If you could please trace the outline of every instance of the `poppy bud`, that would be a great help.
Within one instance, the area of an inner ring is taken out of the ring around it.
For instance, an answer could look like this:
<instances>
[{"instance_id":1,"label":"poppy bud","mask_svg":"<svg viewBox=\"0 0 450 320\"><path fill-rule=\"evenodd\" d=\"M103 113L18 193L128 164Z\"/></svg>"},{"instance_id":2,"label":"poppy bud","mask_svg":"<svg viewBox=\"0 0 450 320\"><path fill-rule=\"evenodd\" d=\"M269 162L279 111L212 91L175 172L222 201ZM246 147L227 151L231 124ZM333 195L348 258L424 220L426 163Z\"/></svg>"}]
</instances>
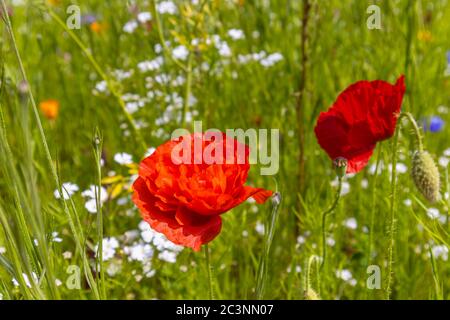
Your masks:
<instances>
[{"instance_id":1,"label":"poppy bud","mask_svg":"<svg viewBox=\"0 0 450 320\"><path fill-rule=\"evenodd\" d=\"M305 289L304 296L305 300L321 300L321 299L317 292L314 290L310 288L309 287L306 291Z\"/></svg>"},{"instance_id":2,"label":"poppy bud","mask_svg":"<svg viewBox=\"0 0 450 320\"><path fill-rule=\"evenodd\" d=\"M427 151L416 151L413 156L412 163L412 176L416 186L426 199L432 203L437 201L440 197L439 191L440 187L440 182L439 173L438 169L431 156Z\"/></svg>"},{"instance_id":3,"label":"poppy bud","mask_svg":"<svg viewBox=\"0 0 450 320\"><path fill-rule=\"evenodd\" d=\"M273 194L272 199L273 205L278 206L281 202L281 194L278 192L277 192Z\"/></svg>"},{"instance_id":4,"label":"poppy bud","mask_svg":"<svg viewBox=\"0 0 450 320\"><path fill-rule=\"evenodd\" d=\"M336 173L339 178L343 178L345 176L347 169L348 160L342 157L339 157L333 160L333 165L336 171Z\"/></svg>"}]
</instances>

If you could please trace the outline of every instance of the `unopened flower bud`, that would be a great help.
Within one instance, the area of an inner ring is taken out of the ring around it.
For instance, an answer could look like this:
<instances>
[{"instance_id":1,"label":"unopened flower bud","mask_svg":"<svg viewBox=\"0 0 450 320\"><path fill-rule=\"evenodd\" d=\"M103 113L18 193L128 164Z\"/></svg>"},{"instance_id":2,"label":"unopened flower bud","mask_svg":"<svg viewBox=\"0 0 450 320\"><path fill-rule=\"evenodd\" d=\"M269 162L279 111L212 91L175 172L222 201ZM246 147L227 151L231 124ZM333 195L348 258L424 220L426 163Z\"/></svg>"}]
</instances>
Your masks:
<instances>
[{"instance_id":1,"label":"unopened flower bud","mask_svg":"<svg viewBox=\"0 0 450 320\"><path fill-rule=\"evenodd\" d=\"M339 157L333 160L333 165L336 171L337 176L341 178L343 178L345 175L347 170L348 160L342 157Z\"/></svg>"},{"instance_id":2,"label":"unopened flower bud","mask_svg":"<svg viewBox=\"0 0 450 320\"><path fill-rule=\"evenodd\" d=\"M278 206L281 202L281 194L279 192L275 192L277 193L274 193L272 197L272 201L273 205Z\"/></svg>"},{"instance_id":3,"label":"unopened flower bud","mask_svg":"<svg viewBox=\"0 0 450 320\"><path fill-rule=\"evenodd\" d=\"M439 192L440 188L440 183L439 172L437 167L430 154L426 151L416 151L413 156L412 163L412 176L417 188L429 202L433 203L439 200L440 196Z\"/></svg>"}]
</instances>

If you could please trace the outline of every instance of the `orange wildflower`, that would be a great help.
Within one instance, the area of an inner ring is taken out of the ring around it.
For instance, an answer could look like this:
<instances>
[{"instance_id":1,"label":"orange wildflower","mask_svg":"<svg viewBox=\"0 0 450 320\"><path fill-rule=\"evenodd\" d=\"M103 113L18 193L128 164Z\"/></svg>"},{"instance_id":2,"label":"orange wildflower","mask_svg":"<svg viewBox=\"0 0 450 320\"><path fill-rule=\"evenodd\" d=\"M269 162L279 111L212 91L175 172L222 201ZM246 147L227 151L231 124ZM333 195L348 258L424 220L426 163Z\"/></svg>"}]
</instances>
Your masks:
<instances>
[{"instance_id":1,"label":"orange wildflower","mask_svg":"<svg viewBox=\"0 0 450 320\"><path fill-rule=\"evenodd\" d=\"M60 106L59 101L51 99L43 101L42 101L39 106L41 111L47 119L52 120L56 119L58 115Z\"/></svg>"}]
</instances>

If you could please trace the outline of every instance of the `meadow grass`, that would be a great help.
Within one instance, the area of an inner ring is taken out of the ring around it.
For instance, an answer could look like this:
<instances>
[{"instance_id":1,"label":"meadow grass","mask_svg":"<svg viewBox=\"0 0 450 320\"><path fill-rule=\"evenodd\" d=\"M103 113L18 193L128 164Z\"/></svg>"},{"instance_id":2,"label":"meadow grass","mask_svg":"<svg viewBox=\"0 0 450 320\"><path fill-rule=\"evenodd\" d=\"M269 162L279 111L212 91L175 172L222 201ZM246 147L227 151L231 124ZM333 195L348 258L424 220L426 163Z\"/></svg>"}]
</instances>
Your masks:
<instances>
[{"instance_id":1,"label":"meadow grass","mask_svg":"<svg viewBox=\"0 0 450 320\"><path fill-rule=\"evenodd\" d=\"M0 47L1 82L0 87L0 299L251 299L305 299L310 288L322 299L448 299L450 286L449 245L449 145L450 65L449 57L450 7L448 0L423 1L419 0L375 1L381 11L381 29L368 30L367 24L369 1L284 1L280 0L174 1L176 13L166 1L3 1ZM130 187L144 153L168 140L172 131L180 127L192 129L193 120L201 120L204 128L276 128L280 130L280 168L276 176L259 175L260 164L251 167L248 184L280 192L282 201L258 206L248 201L223 215L222 233L207 246L206 254L176 247L146 227L131 200ZM442 199L432 205L416 190L411 175L411 156L416 147L414 128L408 120L399 122L395 137L379 144L367 168L353 176L346 176L340 185L330 160L316 142L314 131L316 119L350 83L363 79L382 79L393 83L400 74L405 74L407 90L401 111L409 112L419 124L424 146L439 164ZM72 30L66 25L68 7L74 3L82 9L81 29ZM57 119L49 119L38 109L41 101L55 99L61 104ZM381 288L370 289L367 285L369 265L380 267ZM424 130L432 116L439 116L445 125L438 130ZM151 20L139 14L150 12Z\"/></svg>"}]
</instances>

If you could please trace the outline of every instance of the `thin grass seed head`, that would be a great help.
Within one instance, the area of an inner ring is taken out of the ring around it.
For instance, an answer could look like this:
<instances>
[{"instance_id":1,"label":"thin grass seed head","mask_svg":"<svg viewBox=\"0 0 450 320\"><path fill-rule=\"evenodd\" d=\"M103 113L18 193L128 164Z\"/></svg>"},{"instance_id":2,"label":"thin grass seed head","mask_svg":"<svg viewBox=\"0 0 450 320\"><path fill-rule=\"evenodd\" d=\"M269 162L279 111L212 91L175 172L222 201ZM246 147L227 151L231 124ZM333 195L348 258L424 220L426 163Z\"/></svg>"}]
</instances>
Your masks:
<instances>
[{"instance_id":1,"label":"thin grass seed head","mask_svg":"<svg viewBox=\"0 0 450 320\"><path fill-rule=\"evenodd\" d=\"M422 194L429 202L433 203L439 200L440 196L439 189L440 191L440 183L439 172L437 167L435 163L430 154L426 151L416 151L413 156L412 161L412 177L414 181L417 188Z\"/></svg>"}]
</instances>

